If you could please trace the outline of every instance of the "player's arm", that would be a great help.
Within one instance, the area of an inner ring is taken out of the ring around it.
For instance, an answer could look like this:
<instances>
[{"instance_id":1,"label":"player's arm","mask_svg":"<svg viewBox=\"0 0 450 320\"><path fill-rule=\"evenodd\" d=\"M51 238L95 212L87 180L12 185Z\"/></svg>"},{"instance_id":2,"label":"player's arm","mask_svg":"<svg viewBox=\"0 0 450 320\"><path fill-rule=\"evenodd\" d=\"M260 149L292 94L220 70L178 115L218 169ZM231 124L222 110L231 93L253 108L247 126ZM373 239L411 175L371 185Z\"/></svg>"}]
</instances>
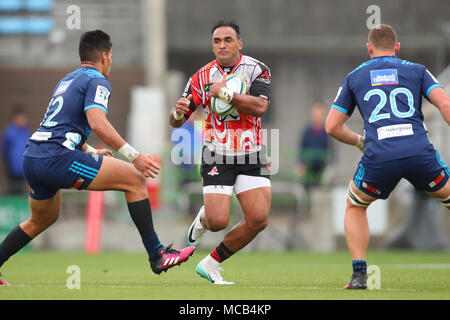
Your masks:
<instances>
[{"instance_id":1,"label":"player's arm","mask_svg":"<svg viewBox=\"0 0 450 320\"><path fill-rule=\"evenodd\" d=\"M442 87L437 87L433 89L432 89L430 93L429 94L429 99L434 106L436 106L447 123L450 127L450 98L447 94Z\"/></svg>"},{"instance_id":2,"label":"player's arm","mask_svg":"<svg viewBox=\"0 0 450 320\"><path fill-rule=\"evenodd\" d=\"M243 94L239 94L230 90L226 88L226 78L227 74L225 73L221 81L216 82L212 84L211 89L211 95L214 97L218 97L226 101L235 107L238 111L252 116L261 117L266 113L269 104L269 100L260 96L249 95Z\"/></svg>"},{"instance_id":3,"label":"player's arm","mask_svg":"<svg viewBox=\"0 0 450 320\"><path fill-rule=\"evenodd\" d=\"M90 127L103 142L119 152L130 160L136 168L139 171L146 177L150 177L154 178L158 173L160 168L157 163L153 161L149 155L140 153L130 146L120 135L107 119L105 111L100 108L93 108L86 110L87 119Z\"/></svg>"},{"instance_id":4,"label":"player's arm","mask_svg":"<svg viewBox=\"0 0 450 320\"><path fill-rule=\"evenodd\" d=\"M341 142L351 145L355 145L359 140L360 136L349 128L345 123L349 119L348 115L336 109L331 108L325 123L325 127L327 134L331 136Z\"/></svg>"},{"instance_id":5,"label":"player's arm","mask_svg":"<svg viewBox=\"0 0 450 320\"><path fill-rule=\"evenodd\" d=\"M186 121L187 120L185 116L186 113L188 113L190 104L191 104L192 98L192 94L189 94L188 98L182 97L177 101L175 106L171 111L169 115L169 121L171 126L175 128L181 127Z\"/></svg>"},{"instance_id":6,"label":"player's arm","mask_svg":"<svg viewBox=\"0 0 450 320\"><path fill-rule=\"evenodd\" d=\"M362 151L365 150L363 145L364 141L364 138L355 132L350 129L345 123L349 118L349 116L343 112L335 108L331 108L326 120L325 125L325 129L328 135L329 135L341 142L347 144L355 146Z\"/></svg>"}]
</instances>

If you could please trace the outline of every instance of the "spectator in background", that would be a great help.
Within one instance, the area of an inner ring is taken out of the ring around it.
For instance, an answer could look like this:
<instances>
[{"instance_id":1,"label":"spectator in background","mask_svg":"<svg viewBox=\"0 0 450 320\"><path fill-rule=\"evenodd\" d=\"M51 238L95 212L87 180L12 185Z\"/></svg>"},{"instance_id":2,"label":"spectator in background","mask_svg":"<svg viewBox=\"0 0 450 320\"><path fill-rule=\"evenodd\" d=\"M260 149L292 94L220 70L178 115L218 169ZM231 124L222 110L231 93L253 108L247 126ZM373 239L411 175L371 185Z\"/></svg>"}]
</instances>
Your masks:
<instances>
[{"instance_id":1,"label":"spectator in background","mask_svg":"<svg viewBox=\"0 0 450 320\"><path fill-rule=\"evenodd\" d=\"M330 142L324 126L325 114L325 108L323 104L318 101L311 106L311 122L305 129L299 137L298 158L296 170L298 175L301 179L302 183L307 191L309 190L311 186L316 186L323 183L323 175L329 158L330 150Z\"/></svg>"},{"instance_id":2,"label":"spectator in background","mask_svg":"<svg viewBox=\"0 0 450 320\"><path fill-rule=\"evenodd\" d=\"M11 195L24 194L26 185L22 165L22 157L25 150L27 141L30 136L30 130L26 113L22 106L18 105L13 108L11 123L5 128L3 133L2 146L2 154L6 170L8 185L7 194Z\"/></svg>"}]
</instances>

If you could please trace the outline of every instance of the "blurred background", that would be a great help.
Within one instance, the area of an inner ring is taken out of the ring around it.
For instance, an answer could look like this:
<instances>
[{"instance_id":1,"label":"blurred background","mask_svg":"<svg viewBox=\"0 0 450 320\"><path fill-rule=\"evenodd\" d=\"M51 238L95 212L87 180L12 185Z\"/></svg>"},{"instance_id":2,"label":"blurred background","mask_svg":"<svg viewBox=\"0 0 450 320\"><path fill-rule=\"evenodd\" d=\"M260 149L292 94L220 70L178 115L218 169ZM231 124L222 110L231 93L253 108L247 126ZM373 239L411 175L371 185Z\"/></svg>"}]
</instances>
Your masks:
<instances>
[{"instance_id":1,"label":"blurred background","mask_svg":"<svg viewBox=\"0 0 450 320\"><path fill-rule=\"evenodd\" d=\"M0 0L0 137L2 147L0 161L0 241L15 226L29 216L27 188L21 173L21 148L29 135L39 127L57 81L79 66L78 41L82 32L99 28L111 35L113 46L113 66L110 79L113 88L109 108L109 120L129 143L143 152L151 153L163 166L157 180L149 180L148 185L156 228L163 243L174 241L177 248L186 245L186 231L202 203L202 191L198 165L179 165L173 161L175 146L183 143L192 147L192 157L197 156L202 114L195 113L196 124L188 129L193 139L184 141L169 127L168 114L181 94L190 76L213 58L210 27L219 18L234 18L241 27L244 54L252 56L268 65L272 74L272 101L263 121L267 139L269 157L276 172L272 177L273 200L269 226L244 250L295 250L332 251L346 248L343 226L346 190L361 155L358 150L325 138L315 140L323 131L323 121L346 74L368 59L365 45L370 23L377 19L393 26L401 43L400 58L426 65L447 89L450 82L450 2L446 0L357 1L353 0L227 0ZM142 251L143 246L127 212L124 196L119 192L92 193L64 190L60 220L33 241L29 250L86 250L93 253L101 250ZM437 201L424 196L402 180L388 201L378 201L369 208L372 249L449 250L450 216ZM432 141L446 163L450 162L449 129L437 110L424 99L423 110ZM216 247L224 232L208 233L201 247ZM237 201L233 196L230 228L243 216ZM351 128L362 134L362 119L356 111L348 123ZM87 142L91 145L101 147L101 142L92 134Z\"/></svg>"}]
</instances>

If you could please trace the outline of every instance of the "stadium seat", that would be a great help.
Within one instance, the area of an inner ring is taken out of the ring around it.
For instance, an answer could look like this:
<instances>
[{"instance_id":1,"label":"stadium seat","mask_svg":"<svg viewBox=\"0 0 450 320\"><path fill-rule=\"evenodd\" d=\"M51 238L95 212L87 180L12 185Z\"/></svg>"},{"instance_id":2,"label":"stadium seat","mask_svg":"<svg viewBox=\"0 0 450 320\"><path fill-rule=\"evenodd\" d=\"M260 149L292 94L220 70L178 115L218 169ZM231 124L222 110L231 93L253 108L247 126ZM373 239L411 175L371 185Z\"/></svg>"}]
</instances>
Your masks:
<instances>
[{"instance_id":1,"label":"stadium seat","mask_svg":"<svg viewBox=\"0 0 450 320\"><path fill-rule=\"evenodd\" d=\"M35 35L49 34L53 29L54 25L54 22L52 18L48 17L33 17L26 20L25 33Z\"/></svg>"},{"instance_id":2,"label":"stadium seat","mask_svg":"<svg viewBox=\"0 0 450 320\"><path fill-rule=\"evenodd\" d=\"M8 12L17 11L21 10L22 6L22 0L0 0L0 12Z\"/></svg>"},{"instance_id":3,"label":"stadium seat","mask_svg":"<svg viewBox=\"0 0 450 320\"><path fill-rule=\"evenodd\" d=\"M25 31L26 23L26 22L25 18L21 17L1 17L0 20L0 34L16 35L21 34Z\"/></svg>"},{"instance_id":4,"label":"stadium seat","mask_svg":"<svg viewBox=\"0 0 450 320\"><path fill-rule=\"evenodd\" d=\"M54 5L54 0L24 0L24 8L29 11L36 12L43 12L52 10Z\"/></svg>"}]
</instances>

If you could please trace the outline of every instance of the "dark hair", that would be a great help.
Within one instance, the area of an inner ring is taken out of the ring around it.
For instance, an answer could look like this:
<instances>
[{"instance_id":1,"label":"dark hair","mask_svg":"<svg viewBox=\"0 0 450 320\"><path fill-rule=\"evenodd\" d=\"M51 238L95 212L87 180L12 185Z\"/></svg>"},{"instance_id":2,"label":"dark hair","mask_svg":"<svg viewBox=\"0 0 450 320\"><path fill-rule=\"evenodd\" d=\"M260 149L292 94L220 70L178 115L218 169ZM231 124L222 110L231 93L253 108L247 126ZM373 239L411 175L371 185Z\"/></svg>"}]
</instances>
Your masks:
<instances>
[{"instance_id":1,"label":"dark hair","mask_svg":"<svg viewBox=\"0 0 450 320\"><path fill-rule=\"evenodd\" d=\"M240 28L236 21L227 19L221 19L214 23L211 28L211 34L213 34L216 29L220 27L230 27L234 29L239 39L240 37Z\"/></svg>"},{"instance_id":2,"label":"dark hair","mask_svg":"<svg viewBox=\"0 0 450 320\"><path fill-rule=\"evenodd\" d=\"M380 25L372 29L369 33L368 37L368 41L377 49L385 49L389 50L394 49L397 41L396 31L390 25L384 24L380 24Z\"/></svg>"},{"instance_id":3,"label":"dark hair","mask_svg":"<svg viewBox=\"0 0 450 320\"><path fill-rule=\"evenodd\" d=\"M104 32L100 30L93 31L88 31L82 34L80 38L79 49L79 54L81 62L88 61L95 62L99 60L103 52L108 52L112 49L112 44L110 40L110 36Z\"/></svg>"}]
</instances>

